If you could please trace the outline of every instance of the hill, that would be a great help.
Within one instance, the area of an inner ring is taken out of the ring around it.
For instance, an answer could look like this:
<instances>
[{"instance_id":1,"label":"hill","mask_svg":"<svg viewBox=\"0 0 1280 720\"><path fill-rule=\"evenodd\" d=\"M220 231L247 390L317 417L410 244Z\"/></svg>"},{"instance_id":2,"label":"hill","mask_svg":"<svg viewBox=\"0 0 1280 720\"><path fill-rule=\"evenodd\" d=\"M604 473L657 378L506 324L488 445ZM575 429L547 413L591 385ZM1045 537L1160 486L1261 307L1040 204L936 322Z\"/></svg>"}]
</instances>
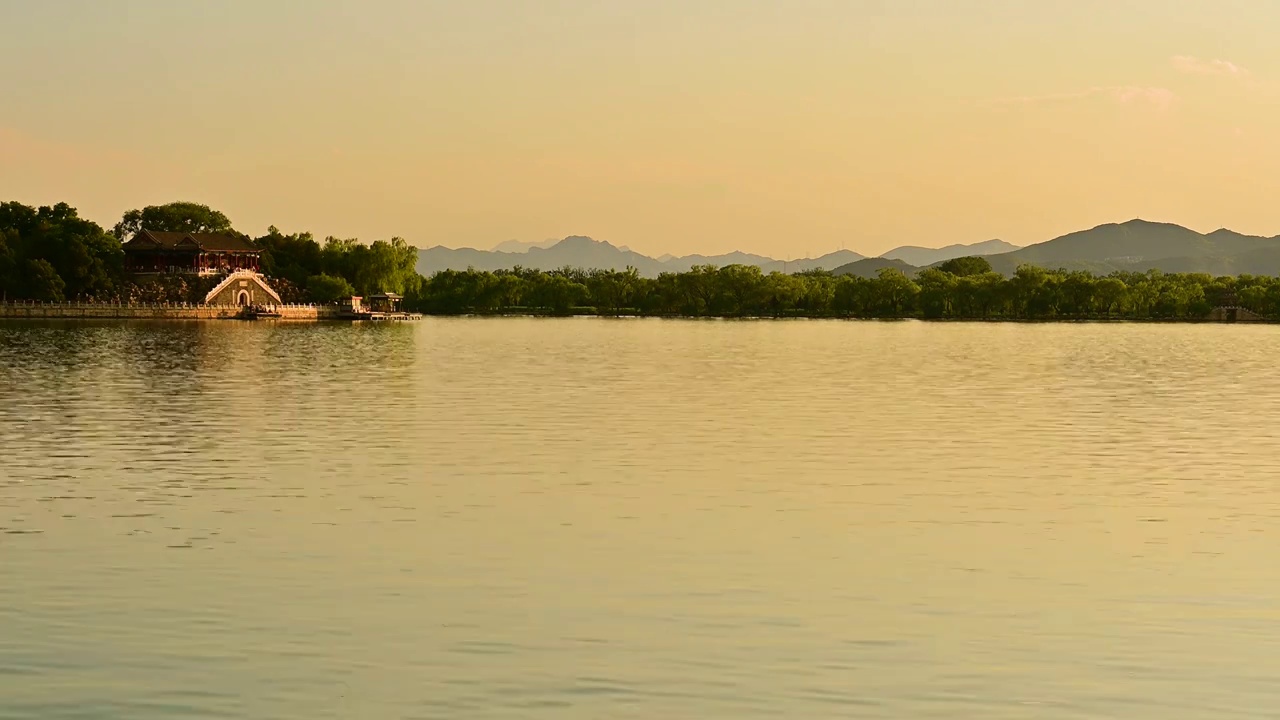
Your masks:
<instances>
[{"instance_id":1,"label":"hill","mask_svg":"<svg viewBox=\"0 0 1280 720\"><path fill-rule=\"evenodd\" d=\"M766 273L775 272L797 273L819 269L832 270L839 266L862 259L866 256L847 250L840 250L815 258L804 258L792 260L776 260L770 257L738 252L712 256L692 255L680 257L665 256L666 260L659 260L667 267L666 271L684 272L697 265L712 265L721 267L733 264L754 265Z\"/></svg>"},{"instance_id":2,"label":"hill","mask_svg":"<svg viewBox=\"0 0 1280 720\"><path fill-rule=\"evenodd\" d=\"M833 270L838 267L854 262L865 259L864 255L848 250L841 250L811 259L807 258L783 262L775 261L771 264L762 268L765 272L780 271L792 273L803 272L814 270Z\"/></svg>"},{"instance_id":3,"label":"hill","mask_svg":"<svg viewBox=\"0 0 1280 720\"><path fill-rule=\"evenodd\" d=\"M1280 239L1245 235L1224 228L1205 235L1179 225L1134 219L1124 223L1101 225L1091 229L1072 233L1010 252L986 257L998 273L1011 274L1019 265L1028 264L1057 269L1084 270L1104 274L1118 270L1139 271L1158 269L1168 272L1205 272L1222 275L1225 268L1234 268L1230 273L1273 274L1280 272Z\"/></svg>"},{"instance_id":4,"label":"hill","mask_svg":"<svg viewBox=\"0 0 1280 720\"><path fill-rule=\"evenodd\" d=\"M419 251L418 272L427 275L446 269L463 270L469 268L492 271L520 266L533 269L550 270L566 267L621 270L634 266L645 277L655 277L663 272L686 272L696 265L710 265L721 267L733 264L754 265L766 272L798 272L815 269L832 269L864 257L860 254L846 250L837 251L820 257L783 261L760 255L740 252L708 256L697 254L679 257L668 255L655 259L609 243L582 236L570 236L544 247L542 243L503 242L490 252L469 248L453 249L439 246Z\"/></svg>"},{"instance_id":5,"label":"hill","mask_svg":"<svg viewBox=\"0 0 1280 720\"><path fill-rule=\"evenodd\" d=\"M555 238L538 242L513 240L508 240L500 243L492 248L490 252L520 253L524 253L533 248L548 248L556 244L559 240Z\"/></svg>"},{"instance_id":6,"label":"hill","mask_svg":"<svg viewBox=\"0 0 1280 720\"><path fill-rule=\"evenodd\" d=\"M708 256L697 254L679 257L674 257L660 263L665 267L663 271L674 272L688 272L693 266L704 265L713 265L719 267L730 265L755 265L761 267L777 262L773 259L765 256L735 251L727 254Z\"/></svg>"},{"instance_id":7,"label":"hill","mask_svg":"<svg viewBox=\"0 0 1280 720\"><path fill-rule=\"evenodd\" d=\"M606 241L597 241L587 236L570 236L547 248L532 247L524 255L526 268L553 269L569 266L593 269L605 269L624 270L628 267L635 267L641 274L656 276L661 270L661 264L652 258L613 245Z\"/></svg>"},{"instance_id":8,"label":"hill","mask_svg":"<svg viewBox=\"0 0 1280 720\"><path fill-rule=\"evenodd\" d=\"M999 239L970 244L955 244L936 249L917 246L902 246L884 253L880 257L899 260L914 266L923 267L936 264L951 259L968 256L986 256L1012 252L1022 248Z\"/></svg>"},{"instance_id":9,"label":"hill","mask_svg":"<svg viewBox=\"0 0 1280 720\"><path fill-rule=\"evenodd\" d=\"M452 249L439 246L419 251L417 271L426 276L446 269L463 270L470 268L489 271L514 268L518 266L541 270L553 270L568 266L582 268L624 270L628 267L634 267L644 276L655 276L663 271L663 264L652 258L603 242L580 236L569 236L548 247L529 246L522 252L483 251L470 248Z\"/></svg>"},{"instance_id":10,"label":"hill","mask_svg":"<svg viewBox=\"0 0 1280 720\"><path fill-rule=\"evenodd\" d=\"M909 276L913 276L921 269L899 260L880 257L876 258L865 258L839 267L833 270L834 274L841 275L851 275L864 278L876 278L883 268L896 268Z\"/></svg>"},{"instance_id":11,"label":"hill","mask_svg":"<svg viewBox=\"0 0 1280 720\"><path fill-rule=\"evenodd\" d=\"M697 265L754 265L766 272L800 272L820 268L843 274L873 276L884 267L895 267L910 274L955 257L982 255L1002 274L1011 275L1019 265L1028 264L1054 269L1081 270L1099 274L1157 269L1169 272L1191 272L1218 275L1280 275L1280 237L1251 236L1224 229L1205 234L1177 225L1136 219L1121 223L1105 224L1020 248L998 240L968 245L957 244L937 249L909 246L898 247L879 258L867 258L846 249L818 257L784 261L755 254L739 252L708 256L700 255L651 257L584 236L571 236L542 248L545 243L503 243L499 246L519 251L490 251L437 247L419 251L418 271L426 275L446 269L500 270L518 266L546 270L570 267L622 270L633 266L645 277L655 277L664 272L684 272Z\"/></svg>"}]
</instances>

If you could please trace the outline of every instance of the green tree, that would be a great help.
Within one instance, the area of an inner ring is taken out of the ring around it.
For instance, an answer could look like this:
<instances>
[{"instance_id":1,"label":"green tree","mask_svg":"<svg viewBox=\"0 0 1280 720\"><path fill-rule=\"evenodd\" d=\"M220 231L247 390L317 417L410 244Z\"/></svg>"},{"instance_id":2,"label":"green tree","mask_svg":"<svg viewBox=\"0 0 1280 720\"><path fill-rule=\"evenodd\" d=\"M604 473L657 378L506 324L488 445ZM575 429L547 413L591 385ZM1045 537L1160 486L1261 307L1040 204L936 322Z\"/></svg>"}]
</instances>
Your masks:
<instances>
[{"instance_id":1,"label":"green tree","mask_svg":"<svg viewBox=\"0 0 1280 720\"><path fill-rule=\"evenodd\" d=\"M325 274L319 274L309 277L306 281L305 288L308 299L312 302L322 304L327 304L355 295L355 291L351 284L344 278Z\"/></svg>"},{"instance_id":2,"label":"green tree","mask_svg":"<svg viewBox=\"0 0 1280 720\"><path fill-rule=\"evenodd\" d=\"M985 319L995 316L1009 316L1012 302L1012 290L1010 282L1000 274L992 272L978 276L974 276L964 279L974 283L975 301L980 317Z\"/></svg>"},{"instance_id":3,"label":"green tree","mask_svg":"<svg viewBox=\"0 0 1280 720\"><path fill-rule=\"evenodd\" d=\"M711 265L693 266L688 272L676 275L683 314L694 316L702 316L712 312L716 301L720 279L718 269Z\"/></svg>"},{"instance_id":4,"label":"green tree","mask_svg":"<svg viewBox=\"0 0 1280 720\"><path fill-rule=\"evenodd\" d=\"M234 233L231 222L226 215L205 205L189 202L174 202L163 205L150 206L126 212L119 223L114 226L113 233L116 238L125 242L142 229L164 232L209 233Z\"/></svg>"},{"instance_id":5,"label":"green tree","mask_svg":"<svg viewBox=\"0 0 1280 720\"><path fill-rule=\"evenodd\" d=\"M64 291L66 285L51 263L43 259L31 259L26 262L22 279L25 298L35 300L59 302L65 300Z\"/></svg>"},{"instance_id":6,"label":"green tree","mask_svg":"<svg viewBox=\"0 0 1280 720\"><path fill-rule=\"evenodd\" d=\"M1039 267L1028 265L1023 265L1018 267L1010 282L1011 299L1015 314L1020 317L1029 319L1050 317L1056 314L1059 298L1058 294L1059 276Z\"/></svg>"},{"instance_id":7,"label":"green tree","mask_svg":"<svg viewBox=\"0 0 1280 720\"><path fill-rule=\"evenodd\" d=\"M1130 286L1128 295L1133 316L1139 318L1145 318L1150 317L1152 309L1159 297L1160 292L1157 284L1148 279L1143 279Z\"/></svg>"},{"instance_id":8,"label":"green tree","mask_svg":"<svg viewBox=\"0 0 1280 720\"><path fill-rule=\"evenodd\" d=\"M414 298L406 297L406 304L418 310L444 314L461 314L474 307L476 300L476 272L470 269L466 271L447 270L436 273L430 278L421 292Z\"/></svg>"},{"instance_id":9,"label":"green tree","mask_svg":"<svg viewBox=\"0 0 1280 720\"><path fill-rule=\"evenodd\" d=\"M992 272L992 268L989 261L985 257L977 256L966 256L947 260L937 266L937 270L959 277L979 275Z\"/></svg>"},{"instance_id":10,"label":"green tree","mask_svg":"<svg viewBox=\"0 0 1280 720\"><path fill-rule=\"evenodd\" d=\"M714 278L716 290L714 306L720 314L732 316L742 316L752 314L762 314L764 275L758 266L750 265L732 264L719 269Z\"/></svg>"},{"instance_id":11,"label":"green tree","mask_svg":"<svg viewBox=\"0 0 1280 720\"><path fill-rule=\"evenodd\" d=\"M16 232L5 230L0 228L0 297L6 298L12 295L17 295L15 282L17 263L16 254L13 248L16 238ZM10 238L10 232L13 232L14 238Z\"/></svg>"},{"instance_id":12,"label":"green tree","mask_svg":"<svg viewBox=\"0 0 1280 720\"><path fill-rule=\"evenodd\" d=\"M586 286L573 280L562 272L542 274L534 283L530 291L530 301L535 307L553 314L567 314L574 307L585 300L589 294Z\"/></svg>"},{"instance_id":13,"label":"green tree","mask_svg":"<svg viewBox=\"0 0 1280 720\"><path fill-rule=\"evenodd\" d=\"M764 314L780 317L791 314L806 295L809 285L806 281L811 279L775 271L763 277L759 290L760 304ZM824 314L825 308L812 314Z\"/></svg>"},{"instance_id":14,"label":"green tree","mask_svg":"<svg viewBox=\"0 0 1280 720\"><path fill-rule=\"evenodd\" d=\"M664 272L656 279L646 285L648 293L637 298L638 309L645 313L663 316L669 316L682 314L693 316L701 314L690 301L686 286L687 273Z\"/></svg>"},{"instance_id":15,"label":"green tree","mask_svg":"<svg viewBox=\"0 0 1280 720\"><path fill-rule=\"evenodd\" d=\"M403 293L409 280L416 274L417 250L402 238L397 237L387 241L376 241L367 247L362 245L349 246L346 262L350 274L346 275L360 292L367 295L382 292L392 292Z\"/></svg>"},{"instance_id":16,"label":"green tree","mask_svg":"<svg viewBox=\"0 0 1280 720\"><path fill-rule=\"evenodd\" d=\"M320 245L309 232L286 235L280 232L275 226L270 226L266 235L255 239L255 243L262 249L261 263L263 273L269 277L286 279L297 285L304 285L311 276L326 273L326 268L322 262L322 253ZM340 277L340 273L329 272L330 277Z\"/></svg>"},{"instance_id":17,"label":"green tree","mask_svg":"<svg viewBox=\"0 0 1280 720\"><path fill-rule=\"evenodd\" d=\"M1121 309L1128 292L1128 286L1119 277L1109 276L1099 279L1095 285L1094 294L1095 307L1106 317L1110 318L1113 313Z\"/></svg>"},{"instance_id":18,"label":"green tree","mask_svg":"<svg viewBox=\"0 0 1280 720\"><path fill-rule=\"evenodd\" d=\"M0 233L4 237L0 254L0 279L6 295L37 298L29 293L39 292L39 299L47 299L56 285L57 295L88 299L109 297L123 278L123 252L119 242L107 234L97 224L80 217L75 209L65 203L37 208L14 203L2 203L0 207ZM43 260L60 280L53 284L41 265L39 279L28 283L23 276L32 271L31 260Z\"/></svg>"},{"instance_id":19,"label":"green tree","mask_svg":"<svg viewBox=\"0 0 1280 720\"><path fill-rule=\"evenodd\" d=\"M916 297L920 291L919 286L909 278L900 269L890 267L881 268L876 279L872 281L873 291L878 300L879 311L884 315L890 317L901 317L913 308Z\"/></svg>"},{"instance_id":20,"label":"green tree","mask_svg":"<svg viewBox=\"0 0 1280 720\"><path fill-rule=\"evenodd\" d=\"M830 316L834 311L834 303L837 284L837 279L831 272L824 270L812 270L795 274L793 277L800 283L800 295L796 300L796 310L810 316Z\"/></svg>"},{"instance_id":21,"label":"green tree","mask_svg":"<svg viewBox=\"0 0 1280 720\"><path fill-rule=\"evenodd\" d=\"M940 318L949 316L953 314L957 297L958 281L955 275L942 270L929 268L920 272L917 279L919 287L919 306L924 318Z\"/></svg>"},{"instance_id":22,"label":"green tree","mask_svg":"<svg viewBox=\"0 0 1280 720\"><path fill-rule=\"evenodd\" d=\"M1097 290L1097 280L1093 275L1083 272L1072 272L1060 278L1059 286L1061 307L1062 312L1066 315L1074 317L1084 317L1092 313L1095 305L1095 297Z\"/></svg>"},{"instance_id":23,"label":"green tree","mask_svg":"<svg viewBox=\"0 0 1280 720\"><path fill-rule=\"evenodd\" d=\"M872 281L867 279L852 275L841 275L836 281L832 301L834 314L843 317L869 317L873 315L875 303L875 289Z\"/></svg>"},{"instance_id":24,"label":"green tree","mask_svg":"<svg viewBox=\"0 0 1280 720\"><path fill-rule=\"evenodd\" d=\"M630 266L626 271L604 270L594 270L587 273L585 283L589 293L590 301L599 312L605 314L617 314L619 309L632 306L634 302L637 288L641 285L638 271Z\"/></svg>"}]
</instances>

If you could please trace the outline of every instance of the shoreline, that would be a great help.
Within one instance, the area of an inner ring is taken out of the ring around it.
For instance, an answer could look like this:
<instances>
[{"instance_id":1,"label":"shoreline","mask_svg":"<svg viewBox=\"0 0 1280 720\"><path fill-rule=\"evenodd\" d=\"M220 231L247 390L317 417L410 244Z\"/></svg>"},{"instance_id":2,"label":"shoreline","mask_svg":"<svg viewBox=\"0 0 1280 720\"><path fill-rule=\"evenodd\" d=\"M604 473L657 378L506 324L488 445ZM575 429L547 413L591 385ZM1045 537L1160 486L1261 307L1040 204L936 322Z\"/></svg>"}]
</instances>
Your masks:
<instances>
[{"instance_id":1,"label":"shoreline","mask_svg":"<svg viewBox=\"0 0 1280 720\"><path fill-rule=\"evenodd\" d=\"M299 322L350 321L368 319L382 321L398 321L432 317L503 318L546 318L657 319L723 321L771 321L810 320L948 323L1023 324L1162 324L1277 325L1277 320L1256 317L1234 321L1210 318L1174 318L1072 317L1045 318L979 317L968 318L878 317L815 315L751 316L649 314L637 312L602 313L593 308L577 308L561 313L511 309L485 313L401 313L396 316L367 318L344 313L340 307L299 304L270 307L272 315L264 317L247 316L244 308L237 306L160 303L119 304L113 303L68 303L0 302L0 320L168 320L201 321L243 320Z\"/></svg>"},{"instance_id":2,"label":"shoreline","mask_svg":"<svg viewBox=\"0 0 1280 720\"><path fill-rule=\"evenodd\" d=\"M360 320L396 321L417 319L422 316L414 313L371 313L357 316L337 306L291 304L263 307L267 314L260 314L252 309L231 305L200 305L177 303L68 303L0 302L0 319L33 320L171 320L194 321L257 320L275 320L289 322L351 321Z\"/></svg>"},{"instance_id":3,"label":"shoreline","mask_svg":"<svg viewBox=\"0 0 1280 720\"><path fill-rule=\"evenodd\" d=\"M206 321L244 319L244 308L237 306L180 304L174 303L143 303L129 304L107 303L69 303L7 302L0 304L0 318L7 319L123 320L142 319ZM284 320L315 321L331 315L336 319L336 308L300 305L288 305L274 308Z\"/></svg>"}]
</instances>

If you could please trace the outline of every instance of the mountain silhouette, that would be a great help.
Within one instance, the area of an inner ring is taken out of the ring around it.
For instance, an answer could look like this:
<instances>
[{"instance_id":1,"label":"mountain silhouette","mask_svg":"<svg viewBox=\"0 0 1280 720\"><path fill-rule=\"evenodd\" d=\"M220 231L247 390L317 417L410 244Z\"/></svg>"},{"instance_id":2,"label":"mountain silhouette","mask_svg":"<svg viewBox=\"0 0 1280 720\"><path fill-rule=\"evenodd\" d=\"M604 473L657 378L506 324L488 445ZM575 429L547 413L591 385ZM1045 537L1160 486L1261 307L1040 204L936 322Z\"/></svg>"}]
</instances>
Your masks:
<instances>
[{"instance_id":1,"label":"mountain silhouette","mask_svg":"<svg viewBox=\"0 0 1280 720\"><path fill-rule=\"evenodd\" d=\"M663 271L663 264L649 257L583 236L569 236L547 247L530 246L519 252L486 251L469 248L453 249L439 246L419 251L417 271L426 275L445 270L465 270L469 268L486 271L492 271L522 267L540 270L552 270L568 267L598 269L624 270L628 267L634 267L644 276L655 277Z\"/></svg>"},{"instance_id":2,"label":"mountain silhouette","mask_svg":"<svg viewBox=\"0 0 1280 720\"><path fill-rule=\"evenodd\" d=\"M1205 234L1174 224L1135 219L1122 223L1111 223L1072 233L1012 251L985 256L995 272L1010 275L1021 265L1033 265L1050 269L1079 270L1100 274L1122 271L1143 272L1154 269L1166 272L1205 273L1216 275L1258 274L1280 275L1280 237L1249 236L1224 228ZM835 269L836 274L864 274L866 266L855 263ZM927 267L916 265L911 272Z\"/></svg>"},{"instance_id":3,"label":"mountain silhouette","mask_svg":"<svg viewBox=\"0 0 1280 720\"><path fill-rule=\"evenodd\" d=\"M526 252L532 248L548 248L560 241L554 238L537 242L521 241L513 239L502 242L492 248L491 252L522 253Z\"/></svg>"},{"instance_id":4,"label":"mountain silhouette","mask_svg":"<svg viewBox=\"0 0 1280 720\"><path fill-rule=\"evenodd\" d=\"M499 245L509 250L484 251L470 248L452 249L439 246L419 251L418 272L428 275L445 269L462 270L469 268L492 271L520 266L540 270L573 268L623 270L633 266L642 276L655 277L664 272L684 272L697 265L727 266L732 264L755 265L766 273L776 271L794 273L818 269L870 277L885 267L896 267L910 274L952 258L973 255L984 255L995 271L1009 276L1023 263L1051 269L1083 270L1099 274L1157 269L1167 272L1189 272L1229 275L1245 274L1280 275L1280 238L1245 235L1225 228L1205 234L1177 225L1136 219L1125 222L1101 225L1020 248L998 240L933 249L915 246L901 246L877 258L865 258L854 251L842 250L814 258L781 260L751 253L651 257L585 236L571 236L549 244L508 241Z\"/></svg>"},{"instance_id":5,"label":"mountain silhouette","mask_svg":"<svg viewBox=\"0 0 1280 720\"><path fill-rule=\"evenodd\" d=\"M418 272L427 275L444 270L464 270L468 268L491 271L521 267L542 270L560 269L565 267L620 270L633 266L642 276L655 277L664 272L686 272L697 265L711 265L719 267L735 264L754 265L766 272L798 272L816 269L832 269L864 257L846 249L815 258L783 260L742 252L708 256L697 254L679 257L668 255L656 259L607 242L584 236L570 236L541 248L542 243L521 243L511 240L498 245L510 250L483 251L471 248L453 249L439 246L419 251Z\"/></svg>"},{"instance_id":6,"label":"mountain silhouette","mask_svg":"<svg viewBox=\"0 0 1280 720\"><path fill-rule=\"evenodd\" d=\"M877 277L880 271L886 268L895 268L910 276L918 272L919 268L898 259L877 257L862 259L837 268L833 272L839 275L851 275L868 279Z\"/></svg>"},{"instance_id":7,"label":"mountain silhouette","mask_svg":"<svg viewBox=\"0 0 1280 720\"><path fill-rule=\"evenodd\" d=\"M987 257L996 272L1011 274L1019 265L1029 264L1052 269L1087 270L1097 273L1106 273L1118 270L1139 271L1158 269L1169 272L1216 272L1227 267L1240 267L1242 272L1275 274L1280 268L1274 261L1276 251L1280 251L1280 239L1244 235L1224 228L1204 235L1180 225L1135 219L1122 223L1103 224L1092 229L1071 233L1015 251Z\"/></svg>"},{"instance_id":8,"label":"mountain silhouette","mask_svg":"<svg viewBox=\"0 0 1280 720\"><path fill-rule=\"evenodd\" d=\"M524 254L527 260L526 267L545 269L576 267L591 269L609 269L622 270L628 267L634 267L643 274L658 275L660 264L654 259L614 245L606 241L597 241L587 236L570 236L547 248L532 247Z\"/></svg>"},{"instance_id":9,"label":"mountain silhouette","mask_svg":"<svg viewBox=\"0 0 1280 720\"><path fill-rule=\"evenodd\" d=\"M902 246L881 254L881 258L900 260L911 265L921 267L935 264L959 257L972 256L986 256L1000 254L1020 250L1018 246L997 239L967 245L963 244L955 244L936 249L917 246Z\"/></svg>"}]
</instances>

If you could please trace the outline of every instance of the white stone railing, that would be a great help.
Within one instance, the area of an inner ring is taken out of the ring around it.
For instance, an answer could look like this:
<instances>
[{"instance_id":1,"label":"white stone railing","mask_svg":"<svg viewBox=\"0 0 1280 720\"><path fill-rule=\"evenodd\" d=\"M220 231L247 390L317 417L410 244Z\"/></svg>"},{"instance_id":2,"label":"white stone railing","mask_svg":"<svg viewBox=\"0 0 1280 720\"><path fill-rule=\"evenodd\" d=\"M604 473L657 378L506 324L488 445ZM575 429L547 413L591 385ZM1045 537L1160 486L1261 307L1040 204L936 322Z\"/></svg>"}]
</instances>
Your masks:
<instances>
[{"instance_id":1,"label":"white stone railing","mask_svg":"<svg viewBox=\"0 0 1280 720\"><path fill-rule=\"evenodd\" d=\"M37 307L48 308L85 309L107 308L140 309L207 309L211 308L238 309L243 307L236 305L217 305L202 303L172 302L132 302L110 301L93 302L79 301L6 300L0 302L0 307L23 308L32 308ZM267 309L291 309L289 310L335 308L336 306L311 303L283 303L260 306Z\"/></svg>"},{"instance_id":2,"label":"white stone railing","mask_svg":"<svg viewBox=\"0 0 1280 720\"><path fill-rule=\"evenodd\" d=\"M101 308L105 307L126 308L144 308L151 309L162 308L189 309L209 307L216 307L211 305L181 302L131 302L109 301L92 302L82 301L52 301L30 300L7 300L0 303L0 307L49 307L78 308Z\"/></svg>"}]
</instances>

